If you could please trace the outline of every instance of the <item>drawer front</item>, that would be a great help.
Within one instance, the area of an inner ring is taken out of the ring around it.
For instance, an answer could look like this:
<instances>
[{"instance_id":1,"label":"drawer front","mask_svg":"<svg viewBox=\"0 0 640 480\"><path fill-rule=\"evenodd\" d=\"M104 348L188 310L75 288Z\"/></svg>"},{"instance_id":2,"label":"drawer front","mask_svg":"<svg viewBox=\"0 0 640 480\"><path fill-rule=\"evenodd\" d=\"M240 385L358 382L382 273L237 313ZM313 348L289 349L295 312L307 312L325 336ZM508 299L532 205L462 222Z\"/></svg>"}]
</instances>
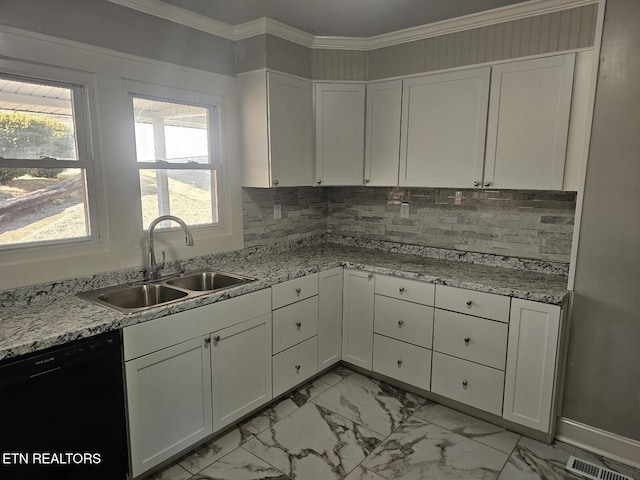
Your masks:
<instances>
[{"instance_id":1,"label":"drawer front","mask_svg":"<svg viewBox=\"0 0 640 480\"><path fill-rule=\"evenodd\" d=\"M488 412L500 416L502 412L502 406L504 383L504 372L446 355L434 351L433 357L431 391L435 393Z\"/></svg>"},{"instance_id":2,"label":"drawer front","mask_svg":"<svg viewBox=\"0 0 640 480\"><path fill-rule=\"evenodd\" d=\"M375 289L374 293L425 305L433 306L434 302L434 296L435 286L434 284L385 275L376 275Z\"/></svg>"},{"instance_id":3,"label":"drawer front","mask_svg":"<svg viewBox=\"0 0 640 480\"><path fill-rule=\"evenodd\" d=\"M429 391L430 383L431 361L431 350L420 347L376 334L374 335L373 370L384 375L415 386Z\"/></svg>"},{"instance_id":4,"label":"drawer front","mask_svg":"<svg viewBox=\"0 0 640 480\"><path fill-rule=\"evenodd\" d=\"M447 286L442 286L438 285L436 289L435 300L435 307L490 319L503 322L508 323L510 310L510 297Z\"/></svg>"},{"instance_id":5,"label":"drawer front","mask_svg":"<svg viewBox=\"0 0 640 480\"><path fill-rule=\"evenodd\" d=\"M318 294L318 274L316 273L285 282L272 286L272 307L274 310L293 303L310 297Z\"/></svg>"},{"instance_id":6,"label":"drawer front","mask_svg":"<svg viewBox=\"0 0 640 480\"><path fill-rule=\"evenodd\" d=\"M434 350L502 370L505 368L506 350L508 331L508 324L443 310L436 309L434 322L433 345Z\"/></svg>"},{"instance_id":7,"label":"drawer front","mask_svg":"<svg viewBox=\"0 0 640 480\"><path fill-rule=\"evenodd\" d=\"M433 307L403 301L375 294L374 319L374 332L426 348L431 348L432 344L433 316Z\"/></svg>"},{"instance_id":8,"label":"drawer front","mask_svg":"<svg viewBox=\"0 0 640 480\"><path fill-rule=\"evenodd\" d=\"M284 307L273 312L273 354L278 353L318 334L318 295L304 300Z\"/></svg>"},{"instance_id":9,"label":"drawer front","mask_svg":"<svg viewBox=\"0 0 640 480\"><path fill-rule=\"evenodd\" d=\"M272 360L273 370L273 398L295 386L302 383L317 373L317 336L309 339L274 356Z\"/></svg>"}]
</instances>

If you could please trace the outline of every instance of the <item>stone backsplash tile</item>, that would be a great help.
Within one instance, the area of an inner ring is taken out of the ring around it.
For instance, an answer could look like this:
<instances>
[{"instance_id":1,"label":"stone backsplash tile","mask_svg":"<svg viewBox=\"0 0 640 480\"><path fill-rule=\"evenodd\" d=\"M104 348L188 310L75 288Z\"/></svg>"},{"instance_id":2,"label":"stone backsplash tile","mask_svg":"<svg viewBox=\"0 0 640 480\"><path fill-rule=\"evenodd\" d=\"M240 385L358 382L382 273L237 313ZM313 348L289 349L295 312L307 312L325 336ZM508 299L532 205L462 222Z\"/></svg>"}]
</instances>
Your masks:
<instances>
[{"instance_id":1,"label":"stone backsplash tile","mask_svg":"<svg viewBox=\"0 0 640 480\"><path fill-rule=\"evenodd\" d=\"M331 234L385 241L501 255L521 257L569 263L575 213L576 193L569 192L504 191L401 188L329 187L327 193L327 232ZM409 203L409 218L405 219L400 217L400 205L403 201Z\"/></svg>"}]
</instances>

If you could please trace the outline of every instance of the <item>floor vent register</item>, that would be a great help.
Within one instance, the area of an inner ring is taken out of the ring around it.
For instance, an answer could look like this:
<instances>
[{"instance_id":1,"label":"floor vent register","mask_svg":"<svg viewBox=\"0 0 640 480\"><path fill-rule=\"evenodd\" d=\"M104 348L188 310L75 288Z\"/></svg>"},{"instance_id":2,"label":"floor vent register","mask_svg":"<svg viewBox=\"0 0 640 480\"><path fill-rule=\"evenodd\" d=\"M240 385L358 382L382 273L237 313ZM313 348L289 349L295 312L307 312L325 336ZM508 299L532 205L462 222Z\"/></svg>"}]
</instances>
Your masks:
<instances>
[{"instance_id":1,"label":"floor vent register","mask_svg":"<svg viewBox=\"0 0 640 480\"><path fill-rule=\"evenodd\" d=\"M599 466L572 456L570 456L565 469L571 472L594 480L634 480L633 478Z\"/></svg>"}]
</instances>

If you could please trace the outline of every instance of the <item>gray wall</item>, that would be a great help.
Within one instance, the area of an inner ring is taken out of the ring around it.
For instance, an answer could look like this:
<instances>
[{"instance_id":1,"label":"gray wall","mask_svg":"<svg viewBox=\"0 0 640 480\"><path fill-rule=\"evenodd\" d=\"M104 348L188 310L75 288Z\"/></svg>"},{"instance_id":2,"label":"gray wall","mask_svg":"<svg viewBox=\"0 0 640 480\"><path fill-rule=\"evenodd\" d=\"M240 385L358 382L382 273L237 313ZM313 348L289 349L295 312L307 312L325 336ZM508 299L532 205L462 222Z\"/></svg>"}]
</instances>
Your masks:
<instances>
[{"instance_id":1,"label":"gray wall","mask_svg":"<svg viewBox=\"0 0 640 480\"><path fill-rule=\"evenodd\" d=\"M640 27L640 2L633 0L607 0L602 50L587 175L576 271L574 308L572 318L563 416L640 441L640 89Z\"/></svg>"},{"instance_id":2,"label":"gray wall","mask_svg":"<svg viewBox=\"0 0 640 480\"><path fill-rule=\"evenodd\" d=\"M103 0L0 0L0 23L11 26L88 44L197 69L230 75L235 74L235 43L231 41L149 15Z\"/></svg>"}]
</instances>

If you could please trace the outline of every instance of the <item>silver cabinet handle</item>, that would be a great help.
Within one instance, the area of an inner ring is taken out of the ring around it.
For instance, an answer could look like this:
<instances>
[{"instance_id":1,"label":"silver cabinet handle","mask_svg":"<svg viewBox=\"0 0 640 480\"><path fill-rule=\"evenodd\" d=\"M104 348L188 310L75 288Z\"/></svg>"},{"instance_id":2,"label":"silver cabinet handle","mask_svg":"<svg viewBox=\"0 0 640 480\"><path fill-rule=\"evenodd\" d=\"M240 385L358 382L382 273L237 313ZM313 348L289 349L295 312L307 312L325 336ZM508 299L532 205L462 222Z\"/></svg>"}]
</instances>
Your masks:
<instances>
[{"instance_id":1,"label":"silver cabinet handle","mask_svg":"<svg viewBox=\"0 0 640 480\"><path fill-rule=\"evenodd\" d=\"M368 279L372 279L373 278L373 274L369 273L368 275Z\"/></svg>"},{"instance_id":2,"label":"silver cabinet handle","mask_svg":"<svg viewBox=\"0 0 640 480\"><path fill-rule=\"evenodd\" d=\"M464 339L464 343L468 345L470 342L470 337L465 337Z\"/></svg>"},{"instance_id":3,"label":"silver cabinet handle","mask_svg":"<svg viewBox=\"0 0 640 480\"><path fill-rule=\"evenodd\" d=\"M296 324L295 324L298 329L300 329L302 325L302 323L300 322L296 322Z\"/></svg>"},{"instance_id":4,"label":"silver cabinet handle","mask_svg":"<svg viewBox=\"0 0 640 480\"><path fill-rule=\"evenodd\" d=\"M473 184L476 188L477 187L480 185L480 182L478 181L474 181Z\"/></svg>"},{"instance_id":5,"label":"silver cabinet handle","mask_svg":"<svg viewBox=\"0 0 640 480\"><path fill-rule=\"evenodd\" d=\"M491 184L491 182L485 182L484 185L485 187L489 187Z\"/></svg>"},{"instance_id":6,"label":"silver cabinet handle","mask_svg":"<svg viewBox=\"0 0 640 480\"><path fill-rule=\"evenodd\" d=\"M398 326L401 327L404 325L404 320L399 320L398 322Z\"/></svg>"},{"instance_id":7,"label":"silver cabinet handle","mask_svg":"<svg viewBox=\"0 0 640 480\"><path fill-rule=\"evenodd\" d=\"M364 179L364 184L368 184L370 180L368 179Z\"/></svg>"},{"instance_id":8,"label":"silver cabinet handle","mask_svg":"<svg viewBox=\"0 0 640 480\"><path fill-rule=\"evenodd\" d=\"M217 334L214 338L213 336L214 343L218 343L221 339L222 338L218 335Z\"/></svg>"},{"instance_id":9,"label":"silver cabinet handle","mask_svg":"<svg viewBox=\"0 0 640 480\"><path fill-rule=\"evenodd\" d=\"M276 187L279 183L279 182L278 180L274 180L273 183Z\"/></svg>"},{"instance_id":10,"label":"silver cabinet handle","mask_svg":"<svg viewBox=\"0 0 640 480\"><path fill-rule=\"evenodd\" d=\"M467 387L468 386L468 382L467 380L463 380L461 383L463 387Z\"/></svg>"},{"instance_id":11,"label":"silver cabinet handle","mask_svg":"<svg viewBox=\"0 0 640 480\"><path fill-rule=\"evenodd\" d=\"M467 300L466 303L467 306L470 307L472 306L472 300Z\"/></svg>"},{"instance_id":12,"label":"silver cabinet handle","mask_svg":"<svg viewBox=\"0 0 640 480\"><path fill-rule=\"evenodd\" d=\"M296 368L297 373L299 373L301 366L302 365L297 364L299 365L295 365L295 370Z\"/></svg>"},{"instance_id":13,"label":"silver cabinet handle","mask_svg":"<svg viewBox=\"0 0 640 480\"><path fill-rule=\"evenodd\" d=\"M298 297L299 295L300 297L301 292L301 288L296 288L295 291Z\"/></svg>"},{"instance_id":14,"label":"silver cabinet handle","mask_svg":"<svg viewBox=\"0 0 640 480\"><path fill-rule=\"evenodd\" d=\"M401 293L401 294L405 292L405 288L404 287L400 287L399 289L399 293Z\"/></svg>"},{"instance_id":15,"label":"silver cabinet handle","mask_svg":"<svg viewBox=\"0 0 640 480\"><path fill-rule=\"evenodd\" d=\"M400 368L402 366L403 362L402 360L398 360L397 362L397 366Z\"/></svg>"},{"instance_id":16,"label":"silver cabinet handle","mask_svg":"<svg viewBox=\"0 0 640 480\"><path fill-rule=\"evenodd\" d=\"M211 339L210 337L206 337L204 340L205 345L209 345L211 343Z\"/></svg>"},{"instance_id":17,"label":"silver cabinet handle","mask_svg":"<svg viewBox=\"0 0 640 480\"><path fill-rule=\"evenodd\" d=\"M321 184L323 182L321 180L317 180L317 184Z\"/></svg>"}]
</instances>

